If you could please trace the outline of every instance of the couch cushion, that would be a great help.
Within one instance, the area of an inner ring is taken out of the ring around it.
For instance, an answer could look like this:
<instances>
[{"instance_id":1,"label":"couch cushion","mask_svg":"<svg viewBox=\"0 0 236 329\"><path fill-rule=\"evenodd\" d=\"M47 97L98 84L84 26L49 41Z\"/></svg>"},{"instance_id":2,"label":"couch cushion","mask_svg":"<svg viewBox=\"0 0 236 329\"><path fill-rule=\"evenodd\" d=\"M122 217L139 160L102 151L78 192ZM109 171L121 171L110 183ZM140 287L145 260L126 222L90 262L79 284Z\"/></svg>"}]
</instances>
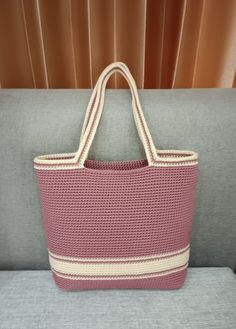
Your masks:
<instances>
[{"instance_id":1,"label":"couch cushion","mask_svg":"<svg viewBox=\"0 0 236 329\"><path fill-rule=\"evenodd\" d=\"M174 328L203 329L211 328L218 329L230 329L235 327L236 319L236 277L229 268L190 268L184 287L178 290L167 291L153 290L97 290L74 292L68 292L60 290L54 285L50 271L0 271L0 327L14 329L32 329L36 328L45 329L59 328L70 329L80 328L87 329L135 329L140 328L144 329L161 328L170 329Z\"/></svg>"},{"instance_id":2,"label":"couch cushion","mask_svg":"<svg viewBox=\"0 0 236 329\"><path fill-rule=\"evenodd\" d=\"M189 149L200 153L197 199L192 238L191 266L226 266L235 267L236 205L235 199L236 191L236 113L235 109L236 93L234 89L196 89L180 90L140 90L141 101L146 118L156 146L161 149ZM33 158L37 155L44 154L70 152L77 150L82 122L91 91L87 90L0 90L0 221L0 268L5 270L14 269L45 269L49 268L46 245L44 238L35 177L33 170ZM125 90L108 90L103 116L90 154L91 158L109 160L144 158L144 152L139 140L132 116L130 93Z\"/></svg>"}]
</instances>

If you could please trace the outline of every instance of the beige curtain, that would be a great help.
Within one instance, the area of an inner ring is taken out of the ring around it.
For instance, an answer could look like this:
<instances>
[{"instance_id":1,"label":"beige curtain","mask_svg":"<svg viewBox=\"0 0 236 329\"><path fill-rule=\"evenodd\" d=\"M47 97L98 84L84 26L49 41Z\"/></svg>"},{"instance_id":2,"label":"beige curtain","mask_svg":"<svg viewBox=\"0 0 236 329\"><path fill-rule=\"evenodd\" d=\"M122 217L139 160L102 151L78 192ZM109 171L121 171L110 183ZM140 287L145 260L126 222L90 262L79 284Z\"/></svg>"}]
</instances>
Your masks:
<instances>
[{"instance_id":1,"label":"beige curtain","mask_svg":"<svg viewBox=\"0 0 236 329\"><path fill-rule=\"evenodd\" d=\"M0 80L2 88L91 88L104 67L114 61L123 61L129 66L136 79L139 88L173 88L218 87L235 87L236 83L235 73L236 63L236 0L0 0ZM120 76L115 76L110 82L109 86L121 88L127 86Z\"/></svg>"}]
</instances>

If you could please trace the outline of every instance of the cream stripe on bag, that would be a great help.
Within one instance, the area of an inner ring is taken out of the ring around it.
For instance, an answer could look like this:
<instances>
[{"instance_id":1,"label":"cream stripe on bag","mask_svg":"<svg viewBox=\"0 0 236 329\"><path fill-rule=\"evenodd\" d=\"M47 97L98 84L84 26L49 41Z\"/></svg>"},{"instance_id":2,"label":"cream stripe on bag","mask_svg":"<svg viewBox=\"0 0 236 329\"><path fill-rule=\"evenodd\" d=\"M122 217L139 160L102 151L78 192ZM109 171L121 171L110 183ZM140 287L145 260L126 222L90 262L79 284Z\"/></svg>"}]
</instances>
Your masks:
<instances>
[{"instance_id":1,"label":"cream stripe on bag","mask_svg":"<svg viewBox=\"0 0 236 329\"><path fill-rule=\"evenodd\" d=\"M121 260L117 261L110 262L99 262L97 259L96 262L88 261L74 261L62 260L49 256L51 266L53 270L62 274L81 276L90 276L94 277L101 276L127 276L125 277L136 275L145 275L172 270L186 265L188 261L189 257L189 248L183 252L179 254L162 258L151 259L147 257L144 260L143 256L141 259L136 258L135 261L126 261L122 262Z\"/></svg>"}]
</instances>

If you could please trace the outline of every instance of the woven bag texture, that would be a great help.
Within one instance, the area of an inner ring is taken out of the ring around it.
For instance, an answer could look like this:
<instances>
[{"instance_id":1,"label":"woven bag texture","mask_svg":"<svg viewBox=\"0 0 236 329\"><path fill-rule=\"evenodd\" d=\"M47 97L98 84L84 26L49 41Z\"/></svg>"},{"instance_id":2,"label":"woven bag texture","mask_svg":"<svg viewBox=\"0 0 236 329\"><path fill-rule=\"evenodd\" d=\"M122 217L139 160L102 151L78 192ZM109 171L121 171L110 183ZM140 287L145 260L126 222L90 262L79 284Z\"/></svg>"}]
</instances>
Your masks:
<instances>
[{"instance_id":1,"label":"woven bag texture","mask_svg":"<svg viewBox=\"0 0 236 329\"><path fill-rule=\"evenodd\" d=\"M147 160L103 162L83 159L84 147L80 147L79 154L42 156L35 159L35 165L45 230L48 244L49 258L54 279L59 287L68 290L106 288L121 288L172 289L181 287L184 282L188 263L197 171L197 162L193 152L163 151L156 162L151 163ZM86 140L86 129L90 129L88 124L92 119L92 111L98 112L92 99L87 115L84 135ZM78 158L83 160L78 164ZM94 124L90 125L94 130Z\"/></svg>"}]
</instances>

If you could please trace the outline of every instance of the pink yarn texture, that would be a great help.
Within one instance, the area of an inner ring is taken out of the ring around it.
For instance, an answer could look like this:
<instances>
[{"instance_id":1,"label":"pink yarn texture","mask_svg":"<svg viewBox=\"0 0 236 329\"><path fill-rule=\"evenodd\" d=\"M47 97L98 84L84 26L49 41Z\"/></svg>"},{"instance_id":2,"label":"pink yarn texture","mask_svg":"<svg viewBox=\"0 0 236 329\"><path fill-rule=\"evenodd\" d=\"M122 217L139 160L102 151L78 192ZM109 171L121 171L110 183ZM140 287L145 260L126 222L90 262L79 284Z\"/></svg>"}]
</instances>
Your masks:
<instances>
[{"instance_id":1,"label":"pink yarn texture","mask_svg":"<svg viewBox=\"0 0 236 329\"><path fill-rule=\"evenodd\" d=\"M173 289L181 287L185 280L188 263L197 171L197 162L193 152L180 151L163 152L152 166L150 160L120 161L107 162L90 160L82 161L88 143L85 139L82 151L77 158L79 162L70 161L78 155L61 155L43 156L35 158L35 165L45 230L47 239L50 262L54 280L59 287L68 290L75 290L105 288L118 288ZM89 126L92 110L97 115L99 111L93 101L85 125L86 129L94 129L95 124ZM99 87L102 95L102 84L105 79L101 80L94 98L99 97ZM148 148L152 141L145 143L144 137L149 135L143 134L144 145ZM128 70L120 65L119 69L128 75ZM146 128L144 123L140 129Z\"/></svg>"}]
</instances>

